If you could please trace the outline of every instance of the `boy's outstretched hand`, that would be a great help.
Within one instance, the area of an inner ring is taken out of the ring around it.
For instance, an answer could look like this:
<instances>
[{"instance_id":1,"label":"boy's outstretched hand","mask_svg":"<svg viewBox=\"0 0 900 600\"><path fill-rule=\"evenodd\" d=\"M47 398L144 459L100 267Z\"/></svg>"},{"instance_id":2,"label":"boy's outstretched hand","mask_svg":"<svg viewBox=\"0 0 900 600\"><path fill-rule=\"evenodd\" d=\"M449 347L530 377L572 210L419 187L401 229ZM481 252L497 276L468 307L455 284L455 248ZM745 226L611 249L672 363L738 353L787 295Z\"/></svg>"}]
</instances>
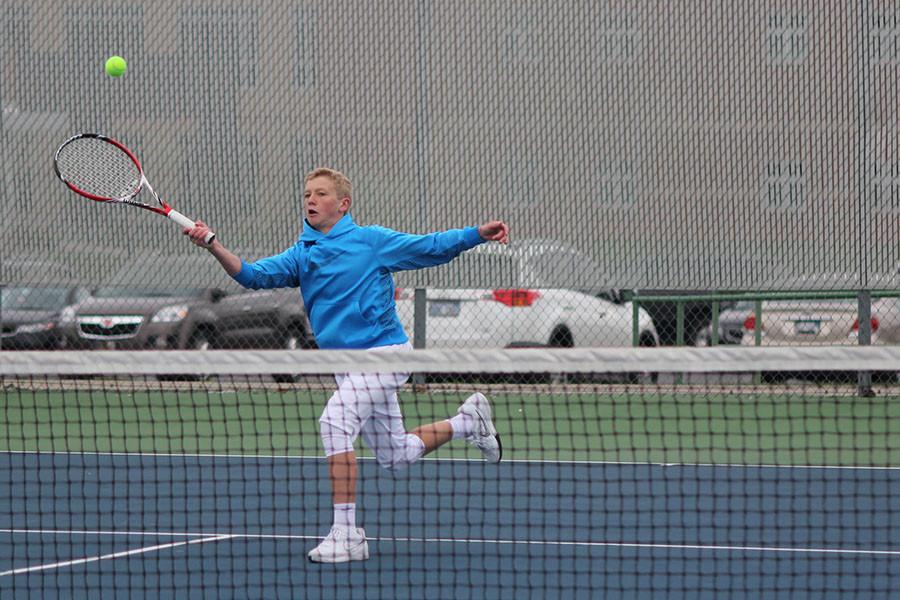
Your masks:
<instances>
[{"instance_id":1,"label":"boy's outstretched hand","mask_svg":"<svg viewBox=\"0 0 900 600\"><path fill-rule=\"evenodd\" d=\"M482 239L490 241L497 241L503 244L507 244L509 240L509 227L504 221L490 221L478 227L478 232Z\"/></svg>"}]
</instances>

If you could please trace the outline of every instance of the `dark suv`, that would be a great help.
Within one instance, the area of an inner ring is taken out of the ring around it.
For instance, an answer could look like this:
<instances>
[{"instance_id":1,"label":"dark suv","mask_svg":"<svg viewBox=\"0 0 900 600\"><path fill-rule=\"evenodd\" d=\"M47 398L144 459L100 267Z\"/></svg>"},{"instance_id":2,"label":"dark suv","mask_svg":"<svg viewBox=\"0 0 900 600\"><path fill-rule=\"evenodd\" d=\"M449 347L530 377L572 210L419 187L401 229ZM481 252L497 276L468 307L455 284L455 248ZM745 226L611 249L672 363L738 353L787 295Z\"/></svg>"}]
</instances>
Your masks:
<instances>
[{"instance_id":1,"label":"dark suv","mask_svg":"<svg viewBox=\"0 0 900 600\"><path fill-rule=\"evenodd\" d=\"M218 303L214 310L217 320L213 329L213 345L217 348L263 348L308 349L317 347L310 327L299 291L295 289L278 289L272 290L246 291L227 296Z\"/></svg>"},{"instance_id":2,"label":"dark suv","mask_svg":"<svg viewBox=\"0 0 900 600\"><path fill-rule=\"evenodd\" d=\"M290 289L229 294L217 288L147 288L109 287L96 289L91 297L79 303L62 327L68 347L102 349L192 349L227 348L306 348L315 346L300 295L297 290Z\"/></svg>"},{"instance_id":3,"label":"dark suv","mask_svg":"<svg viewBox=\"0 0 900 600\"><path fill-rule=\"evenodd\" d=\"M56 349L60 342L59 326L61 318L64 318L68 307L89 296L88 290L82 287L24 286L0 287L0 349L37 350L47 350Z\"/></svg>"}]
</instances>

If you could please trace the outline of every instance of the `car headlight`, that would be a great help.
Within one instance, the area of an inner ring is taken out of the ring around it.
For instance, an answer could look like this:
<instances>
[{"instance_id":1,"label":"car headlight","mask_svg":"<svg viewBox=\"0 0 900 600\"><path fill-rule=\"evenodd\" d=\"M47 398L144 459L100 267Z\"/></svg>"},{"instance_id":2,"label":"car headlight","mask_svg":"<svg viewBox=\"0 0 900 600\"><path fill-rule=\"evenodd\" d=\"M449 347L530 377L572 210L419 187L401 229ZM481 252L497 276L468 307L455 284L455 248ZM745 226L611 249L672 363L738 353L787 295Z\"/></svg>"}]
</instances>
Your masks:
<instances>
[{"instance_id":1,"label":"car headlight","mask_svg":"<svg viewBox=\"0 0 900 600\"><path fill-rule=\"evenodd\" d=\"M160 323L167 323L176 322L184 319L188 314L190 308L186 305L172 305L161 309L152 317L151 322Z\"/></svg>"},{"instance_id":2,"label":"car headlight","mask_svg":"<svg viewBox=\"0 0 900 600\"><path fill-rule=\"evenodd\" d=\"M17 332L22 333L34 333L46 331L53 329L56 325L52 322L43 322L39 323L35 323L24 325L22 325L17 328Z\"/></svg>"},{"instance_id":3,"label":"car headlight","mask_svg":"<svg viewBox=\"0 0 900 600\"><path fill-rule=\"evenodd\" d=\"M75 319L76 310L74 306L70 306L63 309L60 314L59 320L61 324L69 324L74 323Z\"/></svg>"}]
</instances>

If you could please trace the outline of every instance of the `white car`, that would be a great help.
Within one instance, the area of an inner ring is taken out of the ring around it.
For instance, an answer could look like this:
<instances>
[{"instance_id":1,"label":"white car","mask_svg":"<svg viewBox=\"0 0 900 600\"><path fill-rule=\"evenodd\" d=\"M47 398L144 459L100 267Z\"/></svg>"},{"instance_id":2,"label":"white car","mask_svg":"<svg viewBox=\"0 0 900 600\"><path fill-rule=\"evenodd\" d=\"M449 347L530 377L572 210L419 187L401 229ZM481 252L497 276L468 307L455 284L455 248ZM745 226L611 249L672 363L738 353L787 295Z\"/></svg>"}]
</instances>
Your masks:
<instances>
[{"instance_id":1,"label":"white car","mask_svg":"<svg viewBox=\"0 0 900 600\"><path fill-rule=\"evenodd\" d=\"M427 289L426 347L434 348L575 347L624 347L633 345L633 311L631 302L614 302L615 294L609 294L609 299L594 294L556 287L557 283L584 284L585 289L597 284L600 276L589 258L555 241L534 240L515 243L483 245L459 257L471 264L459 266L487 269L497 273L496 278L521 282L521 287L484 289ZM395 296L398 314L409 336L413 340L414 306L414 290L398 289ZM645 310L638 309L639 344L643 346L658 346L659 339L651 318Z\"/></svg>"}]
</instances>

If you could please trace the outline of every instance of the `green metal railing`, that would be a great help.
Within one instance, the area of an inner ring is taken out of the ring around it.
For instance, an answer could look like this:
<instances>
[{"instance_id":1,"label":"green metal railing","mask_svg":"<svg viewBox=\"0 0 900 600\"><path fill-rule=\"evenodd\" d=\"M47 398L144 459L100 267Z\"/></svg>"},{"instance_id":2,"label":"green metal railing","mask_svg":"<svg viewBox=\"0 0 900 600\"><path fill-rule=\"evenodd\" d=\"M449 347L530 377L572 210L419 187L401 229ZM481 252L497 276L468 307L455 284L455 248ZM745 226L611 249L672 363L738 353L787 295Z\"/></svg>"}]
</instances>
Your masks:
<instances>
[{"instance_id":1,"label":"green metal railing","mask_svg":"<svg viewBox=\"0 0 900 600\"><path fill-rule=\"evenodd\" d=\"M685 345L685 308L688 303L705 302L711 303L712 315L712 342L714 346L719 343L718 328L722 302L753 301L756 320L755 335L755 345L761 345L761 329L762 303L766 301L789 300L816 300L859 299L860 291L809 291L805 292L712 293L689 295L649 295L633 294L628 298L632 303L632 324L633 346L639 346L639 308L644 304L664 302L674 303L676 308L676 346ZM900 290L876 290L871 292L871 298L900 297Z\"/></svg>"},{"instance_id":2,"label":"green metal railing","mask_svg":"<svg viewBox=\"0 0 900 600\"><path fill-rule=\"evenodd\" d=\"M702 294L670 295L651 295L631 294L629 299L632 303L632 340L634 346L640 346L639 310L642 305L665 302L675 304L676 326L675 345L680 346L685 345L685 322L686 308L689 303L710 303L711 311L711 346L719 345L719 320L723 302L734 302L748 301L753 302L755 320L754 329L754 346L762 346L763 301L792 300L810 301L821 300L841 300L856 299L858 304L857 314L871 314L871 301L877 298L900 298L900 290L866 290L861 291L752 292L731 293L721 292ZM871 323L869 319L859 319L860 326L859 345L867 345L871 343ZM871 374L860 374L859 387L860 395L871 395ZM755 373L754 383L761 383L762 373ZM683 375L678 375L675 382L679 384L683 382Z\"/></svg>"}]
</instances>

